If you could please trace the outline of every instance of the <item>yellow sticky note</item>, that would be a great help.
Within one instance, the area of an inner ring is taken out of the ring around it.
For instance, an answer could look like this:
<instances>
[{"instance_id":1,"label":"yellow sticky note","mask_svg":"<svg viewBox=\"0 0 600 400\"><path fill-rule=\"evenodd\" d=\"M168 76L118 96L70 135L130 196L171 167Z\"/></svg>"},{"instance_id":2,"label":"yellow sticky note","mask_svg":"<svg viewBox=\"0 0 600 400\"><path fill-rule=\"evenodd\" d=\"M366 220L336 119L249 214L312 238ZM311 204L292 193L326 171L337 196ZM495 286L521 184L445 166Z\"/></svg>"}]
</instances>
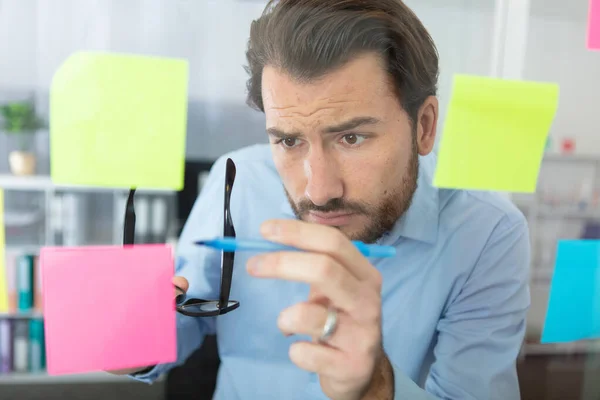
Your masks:
<instances>
[{"instance_id":1,"label":"yellow sticky note","mask_svg":"<svg viewBox=\"0 0 600 400\"><path fill-rule=\"evenodd\" d=\"M79 52L68 58L53 76L50 97L50 130L51 178L56 183L110 187L168 189L180 190L183 186L187 116L188 64L185 60L134 55L94 52Z\"/></svg>"},{"instance_id":2,"label":"yellow sticky note","mask_svg":"<svg viewBox=\"0 0 600 400\"><path fill-rule=\"evenodd\" d=\"M4 194L2 189L0 189L0 313L6 313L9 311L8 302L8 288L6 280L6 268L5 235L4 212Z\"/></svg>"},{"instance_id":3,"label":"yellow sticky note","mask_svg":"<svg viewBox=\"0 0 600 400\"><path fill-rule=\"evenodd\" d=\"M555 84L520 81L462 75L457 75L454 79L452 95L438 154L438 162L434 179L434 186L447 188L531 193L535 191L540 166L549 130L558 106L559 87Z\"/></svg>"}]
</instances>

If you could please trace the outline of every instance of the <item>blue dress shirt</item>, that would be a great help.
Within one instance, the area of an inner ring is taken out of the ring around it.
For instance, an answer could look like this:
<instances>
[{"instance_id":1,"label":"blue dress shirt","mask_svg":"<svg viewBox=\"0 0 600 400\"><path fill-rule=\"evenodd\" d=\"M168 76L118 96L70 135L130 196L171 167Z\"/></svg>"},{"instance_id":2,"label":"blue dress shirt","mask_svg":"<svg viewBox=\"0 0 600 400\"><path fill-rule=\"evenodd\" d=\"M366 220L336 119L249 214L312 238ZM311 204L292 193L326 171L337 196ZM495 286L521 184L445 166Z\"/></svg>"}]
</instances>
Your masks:
<instances>
[{"instance_id":1,"label":"blue dress shirt","mask_svg":"<svg viewBox=\"0 0 600 400\"><path fill-rule=\"evenodd\" d=\"M495 193L439 189L432 186L435 163L435 154L419 158L418 187L409 210L378 243L397 246L396 258L371 260L383 277L382 300L384 349L393 367L396 399L519 399L516 361L525 331L525 318L530 302L528 282L530 256L528 228L524 217L510 201ZM152 371L132 378L145 382L151 382L174 366L183 363L192 352L200 346L206 334L216 334L221 362L214 399L326 399L320 387L317 375L298 368L288 358L290 343L307 337L285 337L278 329L276 323L279 313L285 308L306 300L309 288L303 283L253 278L246 273L246 261L253 253L236 253L231 299L241 301L237 310L215 318L193 318L178 314L178 363L158 365ZM216 162L183 230L177 250L176 274L189 279L189 296L203 298L218 298L220 274L220 252L192 245L195 240L223 235L223 196L225 161L228 156L237 164L237 174L232 193L231 213L238 237L259 237L259 226L265 220L275 218L295 218L274 165L268 145L257 145L230 153Z\"/></svg>"}]
</instances>

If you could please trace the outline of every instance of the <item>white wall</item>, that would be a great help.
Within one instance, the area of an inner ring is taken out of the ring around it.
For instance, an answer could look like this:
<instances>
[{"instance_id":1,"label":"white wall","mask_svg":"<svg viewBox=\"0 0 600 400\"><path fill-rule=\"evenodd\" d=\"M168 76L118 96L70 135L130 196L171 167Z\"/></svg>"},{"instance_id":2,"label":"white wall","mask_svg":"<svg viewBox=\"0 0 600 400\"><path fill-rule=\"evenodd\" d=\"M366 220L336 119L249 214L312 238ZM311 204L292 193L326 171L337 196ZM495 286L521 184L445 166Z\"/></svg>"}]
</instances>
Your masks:
<instances>
[{"instance_id":1,"label":"white wall","mask_svg":"<svg viewBox=\"0 0 600 400\"><path fill-rule=\"evenodd\" d=\"M244 106L246 75L242 67L245 63L245 47L251 20L259 15L266 1L262 0L126 0L0 0L0 97L18 90L36 90L44 93L48 90L53 73L72 52L85 49L96 49L187 58L190 63L190 98L210 103L210 112L219 121L220 104ZM587 1L533 0L527 43L523 79L558 82L561 87L559 111L551 133L557 139L572 135L576 137L579 151L590 153L600 153L597 128L600 124L599 100L600 86L600 53L587 51L585 47ZM488 74L490 70L493 27L494 0L407 0L407 4L412 7L428 28L437 44L441 59L440 94L442 124L444 119L454 73Z\"/></svg>"},{"instance_id":2,"label":"white wall","mask_svg":"<svg viewBox=\"0 0 600 400\"><path fill-rule=\"evenodd\" d=\"M251 20L260 15L265 2L214 0L193 1L153 0L50 0L0 0L0 87L31 87L43 90L49 89L52 76L61 63L73 52L79 50L105 50L186 58L190 64L190 97L215 101L244 101L245 75L242 66L245 61L244 50Z\"/></svg>"},{"instance_id":3,"label":"white wall","mask_svg":"<svg viewBox=\"0 0 600 400\"><path fill-rule=\"evenodd\" d=\"M223 134L235 135L239 146L264 140L262 116L245 108L245 49L250 22L260 14L267 0L52 0L0 0L0 101L15 92L35 89L45 101L52 76L60 64L76 50L95 49L186 58L190 64L190 102L199 102L189 108L192 115L189 151L197 157L211 158L231 148L222 144ZM598 97L600 90L600 53L587 51L584 47L588 1L532 0L523 79L559 82L561 89L559 111L551 132L556 142L565 136L576 136L578 151L600 155ZM487 75L491 68L495 0L406 0L430 31L438 47L441 65L439 92L441 105L439 137L442 131L451 90L452 76L456 73ZM232 119L246 121L237 125L229 125ZM238 131L245 128L249 133Z\"/></svg>"},{"instance_id":4,"label":"white wall","mask_svg":"<svg viewBox=\"0 0 600 400\"><path fill-rule=\"evenodd\" d=\"M3 87L7 86L26 90L35 86L36 80L36 27L37 23L35 2L24 2L0 0L0 94Z\"/></svg>"},{"instance_id":5,"label":"white wall","mask_svg":"<svg viewBox=\"0 0 600 400\"><path fill-rule=\"evenodd\" d=\"M437 140L438 144L443 131L443 125L451 92L453 75L457 73L479 75L489 75L492 59L492 45L494 25L494 0L406 0L405 3L410 6L423 23L430 33L437 46L440 58L439 96L440 106L440 119Z\"/></svg>"},{"instance_id":6,"label":"white wall","mask_svg":"<svg viewBox=\"0 0 600 400\"><path fill-rule=\"evenodd\" d=\"M559 108L551 132L553 142L558 144L562 138L575 137L577 153L589 155L600 155L600 53L586 50L587 12L588 2L581 0L547 2L542 0L536 0L532 2L533 8L529 28L524 73L524 79L540 81L557 82L560 86Z\"/></svg>"},{"instance_id":7,"label":"white wall","mask_svg":"<svg viewBox=\"0 0 600 400\"><path fill-rule=\"evenodd\" d=\"M266 0L129 0L125 1L111 0L0 0L0 101L4 93L23 88L39 91L45 97L54 73L61 63L73 52L79 50L105 50L177 57L183 57L190 62L190 100L202 103L196 113L201 114L201 126L194 129L206 136L205 140L192 136L188 146L190 152L199 157L213 157L231 148L220 144L224 133L238 135L240 145L263 140L262 116L244 111L246 74L242 67L245 63L245 50L250 24L262 11ZM437 43L441 59L440 98L442 109L440 119L443 124L453 73L487 74L490 66L494 0L454 0L450 2L439 0L412 0L407 2L421 18ZM224 127L231 115L249 120L247 124ZM248 127L250 134L237 132L244 126Z\"/></svg>"}]
</instances>

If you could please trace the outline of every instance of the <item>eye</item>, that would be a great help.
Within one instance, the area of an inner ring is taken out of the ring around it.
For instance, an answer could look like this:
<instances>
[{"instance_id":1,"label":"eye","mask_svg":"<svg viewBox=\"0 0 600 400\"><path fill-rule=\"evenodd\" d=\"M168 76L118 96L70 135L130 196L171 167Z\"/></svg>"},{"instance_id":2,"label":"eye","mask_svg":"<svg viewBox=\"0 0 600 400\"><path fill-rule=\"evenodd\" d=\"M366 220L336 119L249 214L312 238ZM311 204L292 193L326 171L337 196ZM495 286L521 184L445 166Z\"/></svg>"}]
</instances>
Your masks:
<instances>
[{"instance_id":1,"label":"eye","mask_svg":"<svg viewBox=\"0 0 600 400\"><path fill-rule=\"evenodd\" d=\"M360 135L354 134L347 134L342 137L342 139L345 143L346 144L353 146L360 145L365 139L365 137Z\"/></svg>"},{"instance_id":2,"label":"eye","mask_svg":"<svg viewBox=\"0 0 600 400\"><path fill-rule=\"evenodd\" d=\"M280 141L284 146L285 147L290 147L288 148L294 147L297 143L297 139L295 138L285 138Z\"/></svg>"}]
</instances>

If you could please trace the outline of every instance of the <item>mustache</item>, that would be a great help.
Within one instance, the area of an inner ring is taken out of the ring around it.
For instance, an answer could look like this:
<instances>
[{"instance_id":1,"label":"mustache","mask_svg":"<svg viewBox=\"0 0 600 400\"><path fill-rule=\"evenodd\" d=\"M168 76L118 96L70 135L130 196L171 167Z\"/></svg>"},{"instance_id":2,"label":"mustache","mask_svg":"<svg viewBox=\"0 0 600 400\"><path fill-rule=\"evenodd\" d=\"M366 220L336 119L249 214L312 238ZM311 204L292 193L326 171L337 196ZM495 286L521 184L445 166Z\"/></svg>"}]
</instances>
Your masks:
<instances>
[{"instance_id":1,"label":"mustache","mask_svg":"<svg viewBox=\"0 0 600 400\"><path fill-rule=\"evenodd\" d=\"M323 213L330 212L341 211L351 213L360 213L367 214L367 207L363 205L356 202L350 202L340 198L339 198L329 200L325 205L320 206L313 203L309 200L305 199L298 202L296 206L299 212L303 214L307 212L314 211Z\"/></svg>"}]
</instances>

